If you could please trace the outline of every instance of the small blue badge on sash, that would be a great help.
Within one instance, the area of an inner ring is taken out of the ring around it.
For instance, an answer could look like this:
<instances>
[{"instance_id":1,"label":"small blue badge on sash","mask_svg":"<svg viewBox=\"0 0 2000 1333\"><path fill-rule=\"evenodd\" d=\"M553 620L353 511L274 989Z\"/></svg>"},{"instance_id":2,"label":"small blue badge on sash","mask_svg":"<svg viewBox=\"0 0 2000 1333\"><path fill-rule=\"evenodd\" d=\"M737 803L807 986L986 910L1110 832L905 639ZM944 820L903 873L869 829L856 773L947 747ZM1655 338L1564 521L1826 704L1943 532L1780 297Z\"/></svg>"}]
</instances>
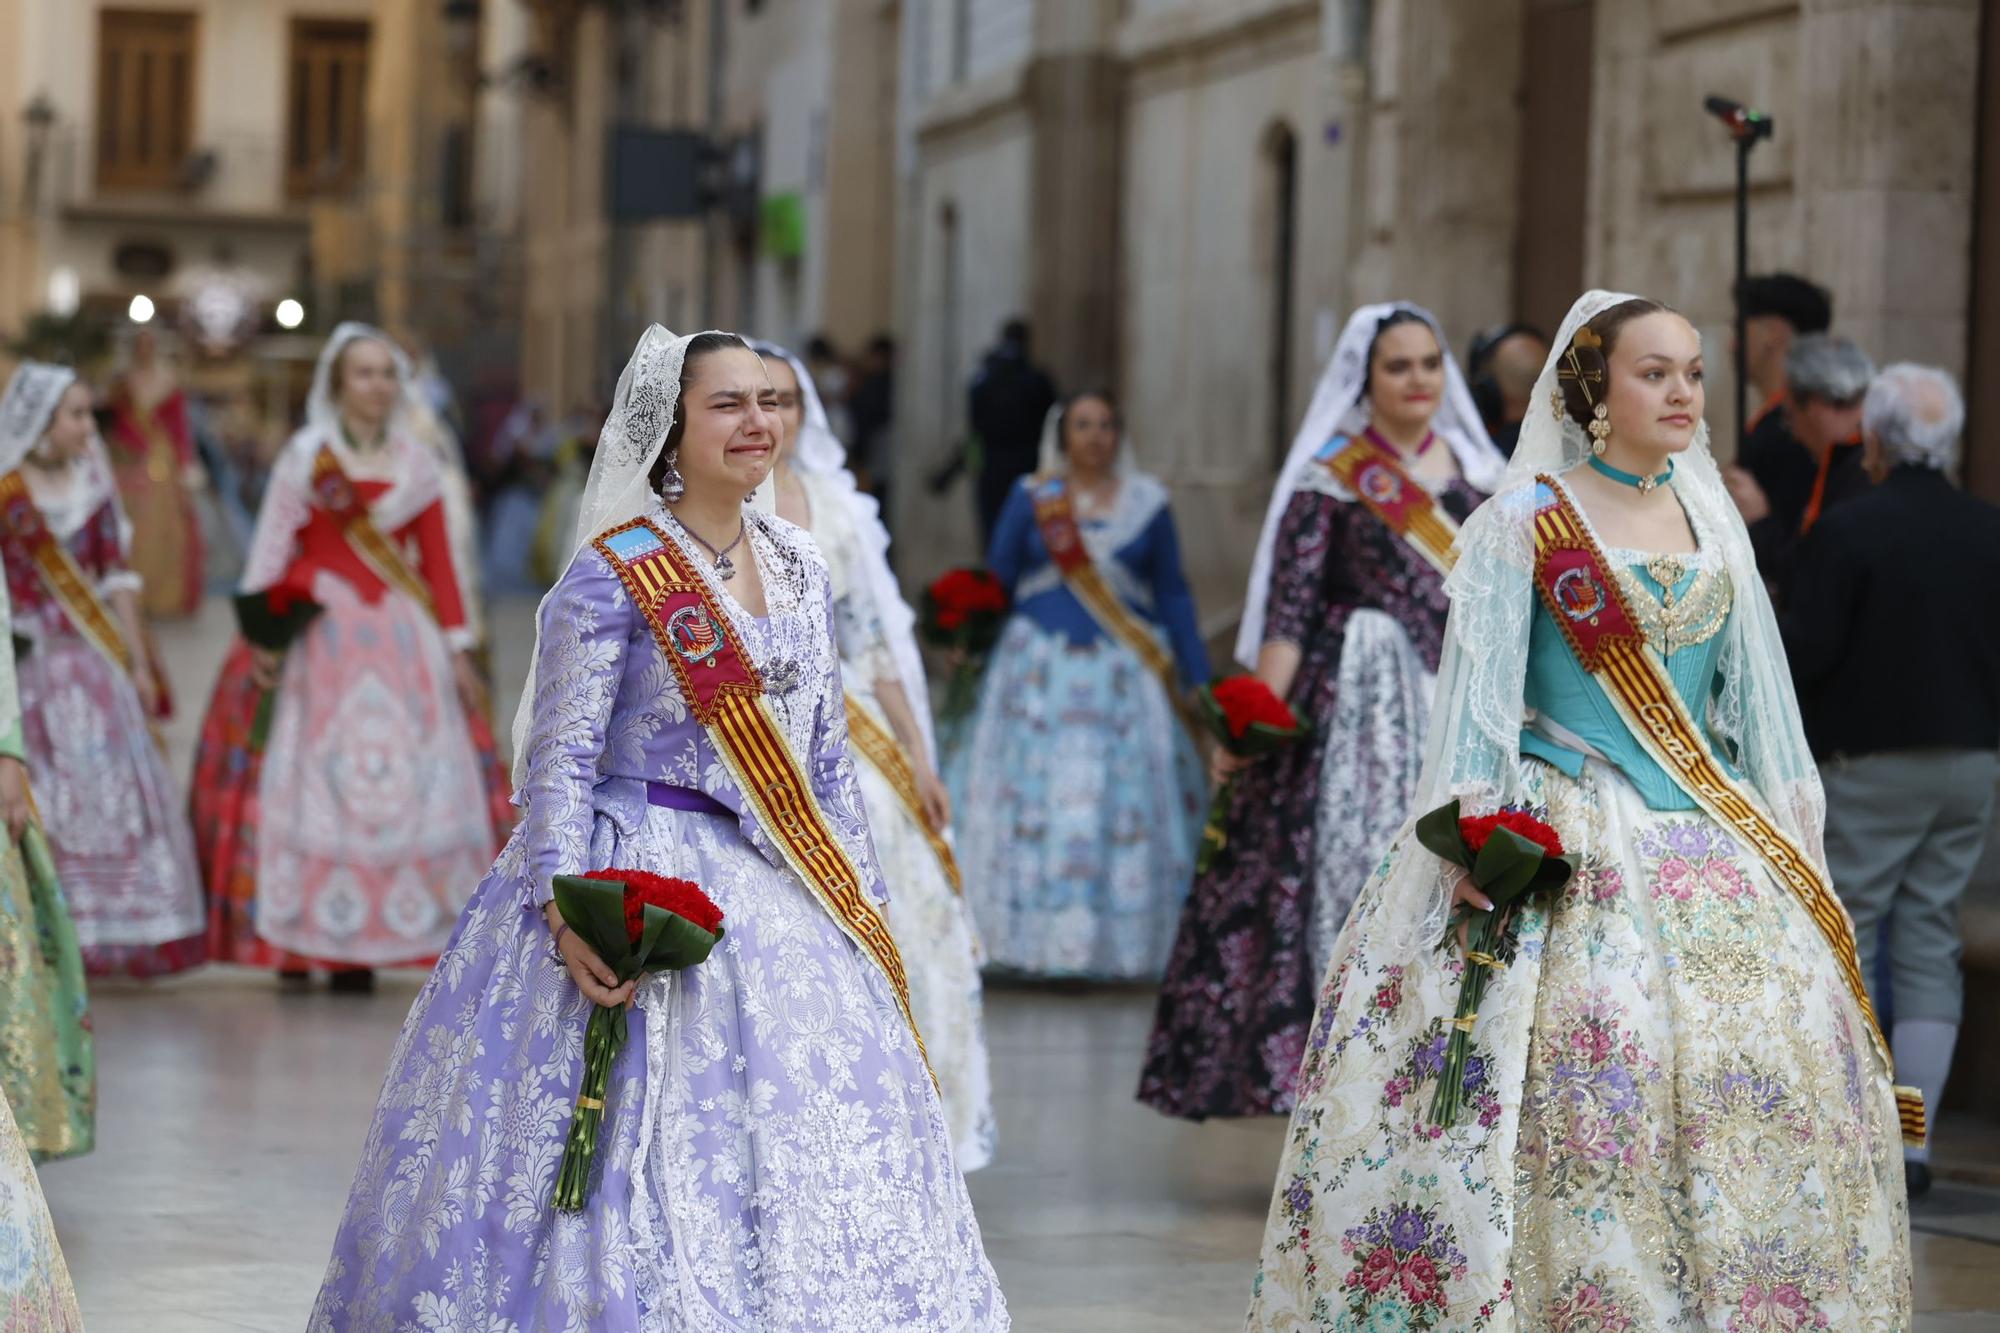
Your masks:
<instances>
[{"instance_id":1,"label":"small blue badge on sash","mask_svg":"<svg viewBox=\"0 0 2000 1333\"><path fill-rule=\"evenodd\" d=\"M644 557L660 552L664 548L661 539L646 526L632 527L613 534L604 539L604 546L622 562L629 564Z\"/></svg>"}]
</instances>

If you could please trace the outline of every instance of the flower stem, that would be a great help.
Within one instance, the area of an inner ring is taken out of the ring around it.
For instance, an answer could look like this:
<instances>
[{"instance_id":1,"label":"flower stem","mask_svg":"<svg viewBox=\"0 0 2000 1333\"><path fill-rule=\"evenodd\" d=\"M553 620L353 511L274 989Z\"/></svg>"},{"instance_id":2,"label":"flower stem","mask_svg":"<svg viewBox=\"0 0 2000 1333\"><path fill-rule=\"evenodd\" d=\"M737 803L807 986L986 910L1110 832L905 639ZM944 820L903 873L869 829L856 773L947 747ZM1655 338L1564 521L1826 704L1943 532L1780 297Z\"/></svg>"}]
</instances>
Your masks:
<instances>
[{"instance_id":1,"label":"flower stem","mask_svg":"<svg viewBox=\"0 0 2000 1333\"><path fill-rule=\"evenodd\" d=\"M953 668L948 686L944 717L948 719L962 718L970 713L976 701L976 687L978 679L978 668L974 661L968 658L958 662Z\"/></svg>"},{"instance_id":2,"label":"flower stem","mask_svg":"<svg viewBox=\"0 0 2000 1333\"><path fill-rule=\"evenodd\" d=\"M1227 845L1227 821L1231 806L1235 779L1233 775L1219 785L1211 800L1205 825L1203 829L1195 867L1198 874L1205 874L1210 870L1216 858Z\"/></svg>"},{"instance_id":3,"label":"flower stem","mask_svg":"<svg viewBox=\"0 0 2000 1333\"><path fill-rule=\"evenodd\" d=\"M1432 1124L1447 1128L1456 1124L1463 1112L1465 1100L1465 1068L1471 1044L1471 1020L1477 1016L1492 970L1486 963L1474 961L1468 956L1431 1112ZM1467 952L1494 956L1505 931L1504 910L1494 910L1475 914L1468 931Z\"/></svg>"},{"instance_id":4,"label":"flower stem","mask_svg":"<svg viewBox=\"0 0 2000 1333\"><path fill-rule=\"evenodd\" d=\"M583 1076L556 1181L554 1204L560 1211L582 1211L589 1197L611 1063L621 1043L614 1027L615 1010L599 1006L594 1007L585 1032Z\"/></svg>"}]
</instances>

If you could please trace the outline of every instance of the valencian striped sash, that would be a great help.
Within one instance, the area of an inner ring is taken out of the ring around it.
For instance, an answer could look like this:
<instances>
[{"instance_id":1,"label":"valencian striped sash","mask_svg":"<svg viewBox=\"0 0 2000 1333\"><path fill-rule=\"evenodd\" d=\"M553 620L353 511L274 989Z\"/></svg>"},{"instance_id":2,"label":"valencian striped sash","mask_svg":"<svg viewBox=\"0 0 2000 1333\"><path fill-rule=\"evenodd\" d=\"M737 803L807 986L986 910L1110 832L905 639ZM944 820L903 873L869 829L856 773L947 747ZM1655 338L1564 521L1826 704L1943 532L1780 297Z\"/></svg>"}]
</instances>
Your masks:
<instances>
[{"instance_id":1,"label":"valencian striped sash","mask_svg":"<svg viewBox=\"0 0 2000 1333\"><path fill-rule=\"evenodd\" d=\"M129 673L133 666L133 652L90 579L81 570L62 541L48 527L20 470L0 476L0 524L4 524L7 540L18 545L34 565L45 588L65 612L79 633L120 670Z\"/></svg>"},{"instance_id":2,"label":"valencian striped sash","mask_svg":"<svg viewBox=\"0 0 2000 1333\"><path fill-rule=\"evenodd\" d=\"M1538 594L1581 666L1599 682L1635 739L1704 811L1749 844L1806 909L1831 950L1886 1070L1894 1064L1872 1007L1858 961L1852 923L1821 870L1788 834L1774 824L1739 782L1720 765L1658 655L1646 643L1607 560L1565 492L1550 477L1542 475L1534 518L1535 582ZM1920 1146L1925 1136L1925 1111L1919 1089L1897 1086L1894 1094L1905 1141Z\"/></svg>"},{"instance_id":3,"label":"valencian striped sash","mask_svg":"<svg viewBox=\"0 0 2000 1333\"><path fill-rule=\"evenodd\" d=\"M909 816L924 833L951 887L959 896L963 895L961 872L952 849L940 830L931 828L923 807L914 772L901 744L851 692L846 698L846 713L850 738L854 748L872 765L888 784Z\"/></svg>"},{"instance_id":4,"label":"valencian striped sash","mask_svg":"<svg viewBox=\"0 0 2000 1333\"><path fill-rule=\"evenodd\" d=\"M1391 455L1361 435L1345 439L1336 437L1323 447L1315 459L1358 497L1363 505L1389 529L1410 544L1441 575L1449 574L1456 559L1457 525L1426 488L1414 481Z\"/></svg>"},{"instance_id":5,"label":"valencian striped sash","mask_svg":"<svg viewBox=\"0 0 2000 1333\"><path fill-rule=\"evenodd\" d=\"M429 587L405 559L400 549L374 522L368 506L328 445L322 445L314 460L311 487L314 502L341 523L343 534L351 549L384 583L410 597L428 612L436 615Z\"/></svg>"},{"instance_id":6,"label":"valencian striped sash","mask_svg":"<svg viewBox=\"0 0 2000 1333\"><path fill-rule=\"evenodd\" d=\"M754 813L783 856L839 926L884 973L929 1067L911 1007L905 966L880 910L867 893L860 873L834 831L765 697L762 678L737 641L733 627L712 593L680 548L647 518L640 518L606 532L594 541L646 621L697 720L703 725Z\"/></svg>"},{"instance_id":7,"label":"valencian striped sash","mask_svg":"<svg viewBox=\"0 0 2000 1333\"><path fill-rule=\"evenodd\" d=\"M1083 540L1067 482L1062 476L1044 476L1030 479L1029 488L1038 529L1064 582L1087 612L1112 639L1129 649L1160 683L1180 719L1195 736L1204 730L1189 710L1178 684L1175 662L1145 624L1125 604L1097 566Z\"/></svg>"}]
</instances>

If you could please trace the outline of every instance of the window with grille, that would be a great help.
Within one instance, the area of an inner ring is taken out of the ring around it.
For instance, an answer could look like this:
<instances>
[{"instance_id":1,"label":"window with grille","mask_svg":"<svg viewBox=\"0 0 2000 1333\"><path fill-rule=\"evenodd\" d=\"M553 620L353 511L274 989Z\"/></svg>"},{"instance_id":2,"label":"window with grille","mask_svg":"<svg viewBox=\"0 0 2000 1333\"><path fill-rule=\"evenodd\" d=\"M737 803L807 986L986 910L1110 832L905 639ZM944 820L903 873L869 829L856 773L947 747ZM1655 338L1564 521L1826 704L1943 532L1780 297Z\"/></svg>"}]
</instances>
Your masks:
<instances>
[{"instance_id":1,"label":"window with grille","mask_svg":"<svg viewBox=\"0 0 2000 1333\"><path fill-rule=\"evenodd\" d=\"M196 18L189 12L108 9L100 12L96 168L97 185L104 190L155 190L173 188L191 151L195 65Z\"/></svg>"},{"instance_id":2,"label":"window with grille","mask_svg":"<svg viewBox=\"0 0 2000 1333\"><path fill-rule=\"evenodd\" d=\"M295 19L291 30L289 102L285 156L287 194L295 199L349 193L360 182L365 134L365 92L370 28L366 22Z\"/></svg>"}]
</instances>

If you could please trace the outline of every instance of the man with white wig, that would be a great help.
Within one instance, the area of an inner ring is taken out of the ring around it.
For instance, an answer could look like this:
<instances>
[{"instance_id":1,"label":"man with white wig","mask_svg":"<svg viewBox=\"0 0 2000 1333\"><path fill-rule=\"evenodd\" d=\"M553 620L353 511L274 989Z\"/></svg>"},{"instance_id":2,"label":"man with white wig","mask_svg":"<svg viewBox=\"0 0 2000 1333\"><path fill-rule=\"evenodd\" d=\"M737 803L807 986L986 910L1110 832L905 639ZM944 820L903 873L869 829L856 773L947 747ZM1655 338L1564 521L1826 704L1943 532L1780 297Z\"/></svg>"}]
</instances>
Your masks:
<instances>
[{"instance_id":1,"label":"man with white wig","mask_svg":"<svg viewBox=\"0 0 2000 1333\"><path fill-rule=\"evenodd\" d=\"M1936 1106L1948 1073L1963 1004L1958 904L1985 844L2000 766L2000 511L1952 485L1964 408L1950 375L1933 368L1901 363L1886 368L1866 390L1862 423L1864 447L1880 483L1823 518L1802 545L1783 630L1807 730L1827 794L1826 855L1839 896L1853 918L1863 975L1879 991L1875 955L1883 920L1888 919L1889 994L1873 998L1893 1019L1890 1035L1899 1074ZM1905 1166L1912 1195L1929 1188L1928 1148L1909 1148ZM1915 667L1921 687L1906 688Z\"/></svg>"}]
</instances>

